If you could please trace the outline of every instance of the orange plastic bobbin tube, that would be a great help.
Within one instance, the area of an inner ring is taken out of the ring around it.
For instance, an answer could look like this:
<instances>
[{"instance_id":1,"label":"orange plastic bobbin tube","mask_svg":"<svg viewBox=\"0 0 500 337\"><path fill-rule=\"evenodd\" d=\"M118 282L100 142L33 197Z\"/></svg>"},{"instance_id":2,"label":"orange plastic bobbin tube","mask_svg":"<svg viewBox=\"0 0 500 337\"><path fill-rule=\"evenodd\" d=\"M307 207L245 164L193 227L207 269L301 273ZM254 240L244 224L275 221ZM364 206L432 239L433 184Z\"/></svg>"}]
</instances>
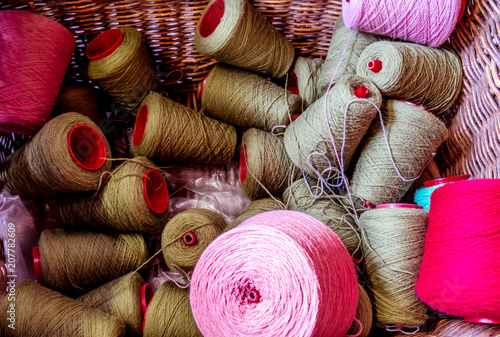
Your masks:
<instances>
[{"instance_id":1,"label":"orange plastic bobbin tube","mask_svg":"<svg viewBox=\"0 0 500 337\"><path fill-rule=\"evenodd\" d=\"M151 169L144 174L143 181L143 188L145 201L148 206L154 213L158 214L162 214L167 210L169 197L168 190L167 186L163 177L157 170Z\"/></svg>"},{"instance_id":2,"label":"orange plastic bobbin tube","mask_svg":"<svg viewBox=\"0 0 500 337\"><path fill-rule=\"evenodd\" d=\"M144 328L145 326L148 309L154 295L154 293L151 287L148 283L146 283L141 287L140 296L141 310L144 318L143 319L143 323L142 330L144 334Z\"/></svg>"},{"instance_id":3,"label":"orange plastic bobbin tube","mask_svg":"<svg viewBox=\"0 0 500 337\"><path fill-rule=\"evenodd\" d=\"M424 182L424 187L428 188L434 186L457 181L466 180L470 178L470 174L464 174L466 175L461 175L448 177L432 180Z\"/></svg>"},{"instance_id":4,"label":"orange plastic bobbin tube","mask_svg":"<svg viewBox=\"0 0 500 337\"><path fill-rule=\"evenodd\" d=\"M69 153L74 162L79 166L87 170L98 170L104 165L107 152L105 143L100 134L92 127L88 125L81 124L73 127L70 131L67 138Z\"/></svg>"},{"instance_id":5,"label":"orange plastic bobbin tube","mask_svg":"<svg viewBox=\"0 0 500 337\"><path fill-rule=\"evenodd\" d=\"M424 207L415 204L401 203L391 203L389 204L383 204L376 206L376 209L393 208L399 208L418 209L424 209Z\"/></svg>"},{"instance_id":6,"label":"orange plastic bobbin tube","mask_svg":"<svg viewBox=\"0 0 500 337\"><path fill-rule=\"evenodd\" d=\"M380 72L382 69L382 61L380 60L370 60L367 65L368 69L376 73Z\"/></svg>"},{"instance_id":7,"label":"orange plastic bobbin tube","mask_svg":"<svg viewBox=\"0 0 500 337\"><path fill-rule=\"evenodd\" d=\"M123 40L123 34L121 30L116 28L105 31L97 36L90 42L85 50L85 55L88 59L92 61L99 60L113 53L121 44Z\"/></svg>"},{"instance_id":8,"label":"orange plastic bobbin tube","mask_svg":"<svg viewBox=\"0 0 500 337\"><path fill-rule=\"evenodd\" d=\"M43 271L41 265L41 261L40 252L38 247L33 247L32 251L33 253L33 258L35 273L36 281L39 283L43 283L44 281Z\"/></svg>"},{"instance_id":9,"label":"orange plastic bobbin tube","mask_svg":"<svg viewBox=\"0 0 500 337\"><path fill-rule=\"evenodd\" d=\"M223 16L225 12L225 5L224 0L217 0L208 7L205 13L202 18L200 25L199 31L201 37L206 38L210 36L216 29L220 23Z\"/></svg>"},{"instance_id":10,"label":"orange plastic bobbin tube","mask_svg":"<svg viewBox=\"0 0 500 337\"><path fill-rule=\"evenodd\" d=\"M247 178L247 154L246 145L244 142L241 146L240 156L239 165L239 169L240 179L242 183L243 184L244 184Z\"/></svg>"}]
</instances>

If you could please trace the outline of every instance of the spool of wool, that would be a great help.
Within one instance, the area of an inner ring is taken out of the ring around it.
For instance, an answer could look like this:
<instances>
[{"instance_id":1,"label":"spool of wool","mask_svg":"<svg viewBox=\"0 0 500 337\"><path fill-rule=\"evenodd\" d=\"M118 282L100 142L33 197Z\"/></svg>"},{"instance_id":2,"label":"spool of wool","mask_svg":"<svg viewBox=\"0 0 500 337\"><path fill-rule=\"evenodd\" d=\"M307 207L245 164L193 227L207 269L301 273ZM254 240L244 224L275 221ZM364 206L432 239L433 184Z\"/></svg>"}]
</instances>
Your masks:
<instances>
[{"instance_id":1,"label":"spool of wool","mask_svg":"<svg viewBox=\"0 0 500 337\"><path fill-rule=\"evenodd\" d=\"M187 107L172 101L158 93L150 92L143 101L139 110L135 124L133 139L133 148L135 156L145 156L158 163L170 162L227 164L233 156L237 146L237 135L234 127L200 114Z\"/></svg>"},{"instance_id":2,"label":"spool of wool","mask_svg":"<svg viewBox=\"0 0 500 337\"><path fill-rule=\"evenodd\" d=\"M351 182L351 190L354 195L375 205L398 202L411 185L411 181L405 181L401 178L411 180L418 176L437 149L446 138L448 133L445 125L436 117L421 107L395 100L389 100L384 103L382 110L384 129L379 119L369 130L359 156Z\"/></svg>"},{"instance_id":3,"label":"spool of wool","mask_svg":"<svg viewBox=\"0 0 500 337\"><path fill-rule=\"evenodd\" d=\"M334 74L336 75L333 83L337 83L340 78L347 75L355 75L358 61L361 54L366 47L372 43L381 40L380 36L349 29L345 25L341 14L338 18L335 24L335 29L329 47L327 56L321 68L317 84L317 89L318 97L323 96L326 92Z\"/></svg>"},{"instance_id":4,"label":"spool of wool","mask_svg":"<svg viewBox=\"0 0 500 337\"><path fill-rule=\"evenodd\" d=\"M206 7L196 27L195 36L195 44L197 51L204 55L222 62L244 68L276 78L280 78L286 74L292 65L295 53L292 43L274 27L269 21L253 8L247 0L234 0L230 1L218 0L211 0Z\"/></svg>"},{"instance_id":5,"label":"spool of wool","mask_svg":"<svg viewBox=\"0 0 500 337\"><path fill-rule=\"evenodd\" d=\"M383 325L392 325L408 327L419 327L426 323L427 317L427 306L418 298L414 288L417 279L424 248L424 244L428 221L428 213L420 206L409 204L385 204L379 206L375 209L364 212L361 216L359 221L364 233L362 242L369 287L373 297L375 320Z\"/></svg>"},{"instance_id":6,"label":"spool of wool","mask_svg":"<svg viewBox=\"0 0 500 337\"><path fill-rule=\"evenodd\" d=\"M111 157L111 149L103 133L89 118L77 113L65 113L51 120L24 146L6 159L0 166L0 179L5 184L5 188L13 195L17 194L25 198L48 197L61 193L94 191L98 188L102 174L110 169L112 162L105 160Z\"/></svg>"},{"instance_id":7,"label":"spool of wool","mask_svg":"<svg viewBox=\"0 0 500 337\"><path fill-rule=\"evenodd\" d=\"M192 208L178 214L169 221L163 230L161 242L163 255L168 267L172 271L176 271L175 265L183 270L188 271L193 269L206 247L218 236L222 233L226 226L226 222L221 215L207 209L197 208Z\"/></svg>"},{"instance_id":8,"label":"spool of wool","mask_svg":"<svg viewBox=\"0 0 500 337\"><path fill-rule=\"evenodd\" d=\"M361 333L357 336L362 337L368 337L372 329L373 317L372 307L370 299L367 293L362 286L358 284L358 304L356 314L356 319L361 323L362 329ZM346 336L352 335L356 335L360 331L360 327L358 322L354 321Z\"/></svg>"},{"instance_id":9,"label":"spool of wool","mask_svg":"<svg viewBox=\"0 0 500 337\"><path fill-rule=\"evenodd\" d=\"M465 174L467 175L462 175L442 178L424 182L424 186L416 191L414 196L414 200L416 204L422 206L429 212L430 206L430 198L432 194L437 188L441 187L445 184L452 183L456 181L466 180L470 178L470 174Z\"/></svg>"},{"instance_id":10,"label":"spool of wool","mask_svg":"<svg viewBox=\"0 0 500 337\"><path fill-rule=\"evenodd\" d=\"M453 319L453 320L446 319L438 322L430 328L429 333L441 336L452 337L485 337L496 336L500 335L500 326L498 325L483 324L466 322L462 320Z\"/></svg>"},{"instance_id":11,"label":"spool of wool","mask_svg":"<svg viewBox=\"0 0 500 337\"><path fill-rule=\"evenodd\" d=\"M326 100L326 114L325 110L325 97L318 99L286 129L284 138L285 148L293 163L305 172L311 175L318 175L315 171L320 172L333 167L340 168L334 148L343 162L344 170L348 167L358 145L368 129L373 119L377 114L377 108L369 102L358 99L360 88L364 90L364 98L372 102L377 106L381 105L382 97L374 84L370 81L358 76L345 76L330 91ZM335 149L328 133L331 132L335 141ZM330 128L325 120L327 114Z\"/></svg>"},{"instance_id":12,"label":"spool of wool","mask_svg":"<svg viewBox=\"0 0 500 337\"><path fill-rule=\"evenodd\" d=\"M90 60L87 71L88 77L97 84L131 112L136 112L139 105L149 91L156 89L159 85L154 65L143 41L140 33L135 28L129 27L120 27L105 31L93 39L88 45L85 51L86 57Z\"/></svg>"},{"instance_id":13,"label":"spool of wool","mask_svg":"<svg viewBox=\"0 0 500 337\"><path fill-rule=\"evenodd\" d=\"M75 293L79 291L90 291L112 279L139 268L147 259L146 244L141 234L110 234L87 232L73 232L57 229L55 230L45 230L41 233L38 247L33 249L35 269L37 281L53 289L66 293Z\"/></svg>"},{"instance_id":14,"label":"spool of wool","mask_svg":"<svg viewBox=\"0 0 500 337\"><path fill-rule=\"evenodd\" d=\"M283 201L279 198L274 197L270 198L265 198L252 201L243 212L236 218L226 227L224 231L226 232L236 227L242 222L247 219L257 214L263 213L269 211L284 209Z\"/></svg>"},{"instance_id":15,"label":"spool of wool","mask_svg":"<svg viewBox=\"0 0 500 337\"><path fill-rule=\"evenodd\" d=\"M306 109L311 104L321 96L318 93L318 82L323 63L323 59L313 59L302 57L298 57L295 62L292 72L290 74L288 89L289 90L302 98L302 111ZM291 85L291 83L295 81L297 81Z\"/></svg>"},{"instance_id":16,"label":"spool of wool","mask_svg":"<svg viewBox=\"0 0 500 337\"><path fill-rule=\"evenodd\" d=\"M75 39L69 30L60 24L46 17L23 10L0 10L0 17L0 49L2 53L2 62L0 66L0 130L10 132L25 134L33 134L41 128L49 119L71 58L76 46Z\"/></svg>"},{"instance_id":17,"label":"spool of wool","mask_svg":"<svg viewBox=\"0 0 500 337\"><path fill-rule=\"evenodd\" d=\"M6 296L0 304L0 332L3 337L30 337L34 336L41 337L68 336L109 337L123 337L125 333L125 326L122 320L100 310L90 307L30 280L24 280L15 286L15 299L15 303Z\"/></svg>"},{"instance_id":18,"label":"spool of wool","mask_svg":"<svg viewBox=\"0 0 500 337\"><path fill-rule=\"evenodd\" d=\"M101 115L97 95L96 90L91 88L78 86L67 86L62 89L59 95L56 106L61 113L70 112L77 112L91 119L95 124L99 126L101 121L105 116Z\"/></svg>"},{"instance_id":19,"label":"spool of wool","mask_svg":"<svg viewBox=\"0 0 500 337\"><path fill-rule=\"evenodd\" d=\"M168 205L168 189L164 179L157 166L150 160L144 157L136 157L123 163L110 173L107 181L103 183L102 188L90 198L79 195L64 198L60 200L60 212L63 224L69 228L88 228L125 231L153 232L163 227L167 221L168 215L167 209Z\"/></svg>"},{"instance_id":20,"label":"spool of wool","mask_svg":"<svg viewBox=\"0 0 500 337\"><path fill-rule=\"evenodd\" d=\"M462 64L459 56L452 52L444 49L437 49L409 43L381 41L372 44L363 51L358 61L357 68L357 74L373 81L380 90L383 95L395 99L407 100L422 106L436 114L444 112L452 105L459 95L462 86L463 76Z\"/></svg>"},{"instance_id":21,"label":"spool of wool","mask_svg":"<svg viewBox=\"0 0 500 337\"><path fill-rule=\"evenodd\" d=\"M200 93L202 106L208 114L215 118L230 124L242 127L253 127L268 131L272 131L275 126L282 125L288 125L291 121L294 114L301 111L301 98L258 75L247 71L221 64L217 64L206 77Z\"/></svg>"}]
</instances>

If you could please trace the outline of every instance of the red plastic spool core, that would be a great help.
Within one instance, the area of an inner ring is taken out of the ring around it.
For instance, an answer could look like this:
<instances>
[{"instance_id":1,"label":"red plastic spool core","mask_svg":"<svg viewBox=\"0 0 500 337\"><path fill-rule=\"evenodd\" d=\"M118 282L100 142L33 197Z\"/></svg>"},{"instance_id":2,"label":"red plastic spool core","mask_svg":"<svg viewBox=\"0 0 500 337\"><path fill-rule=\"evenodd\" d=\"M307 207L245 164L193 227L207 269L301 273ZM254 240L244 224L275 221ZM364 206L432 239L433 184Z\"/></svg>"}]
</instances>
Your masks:
<instances>
[{"instance_id":1,"label":"red plastic spool core","mask_svg":"<svg viewBox=\"0 0 500 337\"><path fill-rule=\"evenodd\" d=\"M197 242L197 238L194 232L188 232L184 234L182 239L185 246L192 246L196 244Z\"/></svg>"},{"instance_id":2,"label":"red plastic spool core","mask_svg":"<svg viewBox=\"0 0 500 337\"><path fill-rule=\"evenodd\" d=\"M150 285L146 283L141 288L141 299L140 297L141 304L141 308L144 318L143 317L142 331L144 334L144 329L146 321L147 314L153 297L154 297L154 294L152 289Z\"/></svg>"},{"instance_id":3,"label":"red plastic spool core","mask_svg":"<svg viewBox=\"0 0 500 337\"><path fill-rule=\"evenodd\" d=\"M142 142L145 132L146 127L148 122L148 114L149 116L148 106L145 104L140 107L140 108L136 117L135 126L134 124L133 140L134 146L139 146Z\"/></svg>"},{"instance_id":4,"label":"red plastic spool core","mask_svg":"<svg viewBox=\"0 0 500 337\"><path fill-rule=\"evenodd\" d=\"M487 318L477 318L465 317L463 321L475 323L490 324L500 324L500 317L494 318L493 319Z\"/></svg>"},{"instance_id":5,"label":"red plastic spool core","mask_svg":"<svg viewBox=\"0 0 500 337\"><path fill-rule=\"evenodd\" d=\"M367 65L368 69L376 73L380 72L382 69L382 61L380 60L370 60Z\"/></svg>"},{"instance_id":6,"label":"red plastic spool core","mask_svg":"<svg viewBox=\"0 0 500 337\"><path fill-rule=\"evenodd\" d=\"M204 89L207 79L209 76L212 70L210 70L204 78L204 80L202 82L199 95L200 95L200 102L202 99Z\"/></svg>"},{"instance_id":7,"label":"red plastic spool core","mask_svg":"<svg viewBox=\"0 0 500 337\"><path fill-rule=\"evenodd\" d=\"M70 131L67 138L69 154L77 165L87 170L98 170L104 165L107 152L105 142L99 133L91 126L83 124L80 124L73 127Z\"/></svg>"},{"instance_id":8,"label":"red plastic spool core","mask_svg":"<svg viewBox=\"0 0 500 337\"><path fill-rule=\"evenodd\" d=\"M300 92L298 86L298 81L296 73L292 71L289 75L288 86L287 90L298 96L300 96Z\"/></svg>"},{"instance_id":9,"label":"red plastic spool core","mask_svg":"<svg viewBox=\"0 0 500 337\"><path fill-rule=\"evenodd\" d=\"M294 113L293 115L292 113L291 120L292 122L296 120L300 115L296 113Z\"/></svg>"},{"instance_id":10,"label":"red plastic spool core","mask_svg":"<svg viewBox=\"0 0 500 337\"><path fill-rule=\"evenodd\" d=\"M33 253L33 257L34 265L36 280L39 283L43 283L44 278L42 269L41 264L40 252L38 247L33 247L32 251Z\"/></svg>"},{"instance_id":11,"label":"red plastic spool core","mask_svg":"<svg viewBox=\"0 0 500 337\"><path fill-rule=\"evenodd\" d=\"M376 206L376 209L393 208L400 208L419 209L424 209L424 207L417 205L413 204L401 203L393 203L389 204L384 204Z\"/></svg>"},{"instance_id":12,"label":"red plastic spool core","mask_svg":"<svg viewBox=\"0 0 500 337\"><path fill-rule=\"evenodd\" d=\"M370 90L363 85L362 85L356 89L355 92L356 97L361 98L366 98Z\"/></svg>"},{"instance_id":13,"label":"red plastic spool core","mask_svg":"<svg viewBox=\"0 0 500 337\"><path fill-rule=\"evenodd\" d=\"M464 180L466 180L470 178L470 174L464 174L466 175L461 175L448 177L432 180L424 182L424 187L430 187L447 183L459 181Z\"/></svg>"},{"instance_id":14,"label":"red plastic spool core","mask_svg":"<svg viewBox=\"0 0 500 337\"><path fill-rule=\"evenodd\" d=\"M260 295L259 291L253 289L249 291L247 295L248 301L250 303L256 303L260 301Z\"/></svg>"},{"instance_id":15,"label":"red plastic spool core","mask_svg":"<svg viewBox=\"0 0 500 337\"><path fill-rule=\"evenodd\" d=\"M465 11L466 7L467 0L462 0L461 7L458 18L457 19L457 24L459 23Z\"/></svg>"},{"instance_id":16,"label":"red plastic spool core","mask_svg":"<svg viewBox=\"0 0 500 337\"><path fill-rule=\"evenodd\" d=\"M239 167L240 181L241 179L242 184L244 184L247 178L247 154L246 145L244 142L241 146L240 154Z\"/></svg>"},{"instance_id":17,"label":"red plastic spool core","mask_svg":"<svg viewBox=\"0 0 500 337\"><path fill-rule=\"evenodd\" d=\"M418 108L422 108L425 111L431 114L433 113L419 105L415 104L415 103L403 100L398 100L401 102L412 105L413 106Z\"/></svg>"},{"instance_id":18,"label":"red plastic spool core","mask_svg":"<svg viewBox=\"0 0 500 337\"><path fill-rule=\"evenodd\" d=\"M163 177L157 170L151 169L144 174L143 179L143 188L145 201L148 206L154 213L159 214L163 214L167 210L169 197L168 190L167 186Z\"/></svg>"},{"instance_id":19,"label":"red plastic spool core","mask_svg":"<svg viewBox=\"0 0 500 337\"><path fill-rule=\"evenodd\" d=\"M224 15L225 11L225 5L224 0L217 0L208 7L201 20L200 26L199 28L200 36L204 38L208 37L213 33L220 23Z\"/></svg>"},{"instance_id":20,"label":"red plastic spool core","mask_svg":"<svg viewBox=\"0 0 500 337\"><path fill-rule=\"evenodd\" d=\"M116 28L105 31L94 38L88 45L85 51L85 56L92 61L99 60L113 53L121 44L123 40L123 34L121 30Z\"/></svg>"}]
</instances>

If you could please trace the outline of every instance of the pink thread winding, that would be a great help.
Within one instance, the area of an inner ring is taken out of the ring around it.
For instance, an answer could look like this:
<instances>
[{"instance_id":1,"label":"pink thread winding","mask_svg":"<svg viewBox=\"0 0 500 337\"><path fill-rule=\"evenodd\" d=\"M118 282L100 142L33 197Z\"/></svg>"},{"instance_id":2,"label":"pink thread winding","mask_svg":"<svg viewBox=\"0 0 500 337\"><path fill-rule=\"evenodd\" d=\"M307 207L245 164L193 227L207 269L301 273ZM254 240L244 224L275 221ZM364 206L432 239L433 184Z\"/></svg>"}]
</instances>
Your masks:
<instances>
[{"instance_id":1,"label":"pink thread winding","mask_svg":"<svg viewBox=\"0 0 500 337\"><path fill-rule=\"evenodd\" d=\"M191 283L190 300L194 317L201 332L205 337L272 336L328 336L337 337L344 336L354 320L357 306L357 281L354 266L347 250L336 234L320 221L300 212L279 210L260 214L248 219L232 230L223 234L211 243L203 253L194 270Z\"/></svg>"},{"instance_id":2,"label":"pink thread winding","mask_svg":"<svg viewBox=\"0 0 500 337\"><path fill-rule=\"evenodd\" d=\"M67 68L76 45L75 40L71 32L57 22L38 14L20 10L1 10L0 15L0 51L1 55L0 70L0 130L23 134L32 134L39 130L49 119L55 103Z\"/></svg>"},{"instance_id":3,"label":"pink thread winding","mask_svg":"<svg viewBox=\"0 0 500 337\"><path fill-rule=\"evenodd\" d=\"M423 258L416 288L417 295L430 306L448 314L464 317L467 321L500 324L500 179L475 179L454 182L441 187L432 192L428 227Z\"/></svg>"}]
</instances>

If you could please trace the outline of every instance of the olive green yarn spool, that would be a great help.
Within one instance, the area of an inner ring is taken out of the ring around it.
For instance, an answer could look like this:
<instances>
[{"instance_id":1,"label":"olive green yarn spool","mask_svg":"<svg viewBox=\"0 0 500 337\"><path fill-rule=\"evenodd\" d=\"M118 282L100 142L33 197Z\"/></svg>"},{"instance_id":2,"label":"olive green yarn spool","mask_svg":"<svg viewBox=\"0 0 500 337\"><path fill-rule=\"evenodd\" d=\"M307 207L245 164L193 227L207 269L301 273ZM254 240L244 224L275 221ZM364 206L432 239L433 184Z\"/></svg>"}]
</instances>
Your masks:
<instances>
[{"instance_id":1,"label":"olive green yarn spool","mask_svg":"<svg viewBox=\"0 0 500 337\"><path fill-rule=\"evenodd\" d=\"M359 156L351 182L351 191L354 195L375 205L398 202L410 187L413 182L402 180L395 168L392 159L398 168L403 178L408 180L417 177L428 162L432 159L432 155L446 138L448 134L446 127L438 118L421 107L400 101L389 100L384 103L382 110L383 120L391 153L390 156L386 140L379 120L369 129Z\"/></svg>"},{"instance_id":2,"label":"olive green yarn spool","mask_svg":"<svg viewBox=\"0 0 500 337\"><path fill-rule=\"evenodd\" d=\"M359 335L359 337L368 337L371 331L373 322L373 311L370 299L367 293L363 287L358 283L358 304L355 318L361 323L362 327L362 331ZM346 334L349 335L354 335L358 332L360 328L358 322L353 322L351 327Z\"/></svg>"},{"instance_id":3,"label":"olive green yarn spool","mask_svg":"<svg viewBox=\"0 0 500 337\"><path fill-rule=\"evenodd\" d=\"M274 197L275 198L268 197L270 198L265 198L252 201L242 213L237 217L226 227L224 231L226 232L234 228L247 219L255 215L269 211L276 210L285 209L281 199Z\"/></svg>"},{"instance_id":4,"label":"olive green yarn spool","mask_svg":"<svg viewBox=\"0 0 500 337\"><path fill-rule=\"evenodd\" d=\"M382 102L382 97L375 85L370 81L358 76L345 76L329 92L327 100L327 110L330 126L335 142L335 146L340 159L344 133L345 135L345 144L343 150L343 156L344 170L348 167L358 145L368 129L373 119L377 114L377 108ZM310 165L320 172L331 167L340 168L330 136L325 118L324 108L325 100L324 96L315 102L286 129L284 139L286 151L295 165L308 174L318 177ZM375 106L367 101L360 101L356 95L356 91L363 86L369 90L365 98L375 104ZM346 119L344 118L346 108L349 102L358 99L348 106ZM323 157L312 153L320 153L327 157L330 163Z\"/></svg>"},{"instance_id":5,"label":"olive green yarn spool","mask_svg":"<svg viewBox=\"0 0 500 337\"><path fill-rule=\"evenodd\" d=\"M133 138L133 148L135 156L146 156L157 163L176 162L184 163L227 164L233 156L236 149L237 139L236 129L232 126L223 123L200 114L187 107L177 103L155 92L150 92L145 98L142 103L136 120Z\"/></svg>"},{"instance_id":6,"label":"olive green yarn spool","mask_svg":"<svg viewBox=\"0 0 500 337\"><path fill-rule=\"evenodd\" d=\"M215 118L235 126L246 127L253 127L268 131L272 131L275 126L289 124L293 115L301 110L301 98L258 75L247 71L221 64L217 64L209 74L203 87L201 102L207 113Z\"/></svg>"},{"instance_id":7,"label":"olive green yarn spool","mask_svg":"<svg viewBox=\"0 0 500 337\"><path fill-rule=\"evenodd\" d=\"M103 32L91 41L87 47L85 53L90 60L87 71L89 79L96 83L130 111L135 112L140 103L147 94L149 90L154 90L159 84L153 63L140 34L135 28L129 27L120 27L117 29L113 29Z\"/></svg>"},{"instance_id":8,"label":"olive green yarn spool","mask_svg":"<svg viewBox=\"0 0 500 337\"><path fill-rule=\"evenodd\" d=\"M364 231L363 240L363 250L367 275L370 290L374 299L373 303L376 321L385 325L395 325L409 327L420 327L427 321L427 307L417 296L414 287L417 280L424 249L425 238L428 222L428 212L421 208L381 208L367 211L360 216L360 223Z\"/></svg>"},{"instance_id":9,"label":"olive green yarn spool","mask_svg":"<svg viewBox=\"0 0 500 337\"><path fill-rule=\"evenodd\" d=\"M145 283L144 279L137 273L133 272L107 283L96 289L84 295L77 298L77 300L86 305L103 311L122 320L126 326L127 333L133 334L138 336L142 334L142 330L143 316L141 304L141 288Z\"/></svg>"},{"instance_id":10,"label":"olive green yarn spool","mask_svg":"<svg viewBox=\"0 0 500 337\"><path fill-rule=\"evenodd\" d=\"M0 166L0 178L4 183L7 190L13 195L17 194L25 198L48 197L61 193L94 191L98 188L101 175L111 168L111 162L106 160L111 157L111 149L103 133L89 118L77 113L72 112L63 114L52 119L24 146L6 159Z\"/></svg>"},{"instance_id":11,"label":"olive green yarn spool","mask_svg":"<svg viewBox=\"0 0 500 337\"><path fill-rule=\"evenodd\" d=\"M349 29L345 26L341 14L336 21L335 28L329 47L327 56L322 66L317 85L318 97L323 96L326 92L338 65L338 69L333 83L337 83L340 78L347 75L352 75L356 74L356 69L360 55L366 47L373 43L383 38L376 35ZM346 47L350 37L350 43ZM341 61L341 56L344 55Z\"/></svg>"},{"instance_id":12,"label":"olive green yarn spool","mask_svg":"<svg viewBox=\"0 0 500 337\"><path fill-rule=\"evenodd\" d=\"M77 86L69 86L63 88L60 93L56 103L56 109L61 111L62 113L67 112L76 112L88 117L90 119L97 125L99 125L104 116L101 116L99 105L95 89Z\"/></svg>"},{"instance_id":13,"label":"olive green yarn spool","mask_svg":"<svg viewBox=\"0 0 500 337\"><path fill-rule=\"evenodd\" d=\"M301 173L292 162L286 153L282 137L256 129L250 129L243 134L240 163L240 176L245 194L251 199L254 200L264 196L275 195L281 195L285 189L292 182L300 177Z\"/></svg>"},{"instance_id":14,"label":"olive green yarn spool","mask_svg":"<svg viewBox=\"0 0 500 337\"><path fill-rule=\"evenodd\" d=\"M168 203L168 189L158 167L150 160L144 157L136 157L126 161L113 170L100 190L93 196L89 198L80 196L71 196L60 201L60 212L63 224L68 228L88 228L127 231L153 232L163 227L167 221L168 215L167 209Z\"/></svg>"},{"instance_id":15,"label":"olive green yarn spool","mask_svg":"<svg viewBox=\"0 0 500 337\"><path fill-rule=\"evenodd\" d=\"M39 242L40 265L42 273L37 275L37 280L51 288L66 293L75 293L79 290L88 291L94 289L112 279L139 268L147 259L147 251L144 239L141 234L110 234L87 232L74 232L58 229L56 230L44 230L41 234ZM37 263L35 258L35 268Z\"/></svg>"},{"instance_id":16,"label":"olive green yarn spool","mask_svg":"<svg viewBox=\"0 0 500 337\"><path fill-rule=\"evenodd\" d=\"M247 0L234 0L230 1L216 0L211 0L205 9L197 25L195 33L195 47L201 54L225 63L244 68L276 78L284 76L290 68L293 62L295 52L292 44L285 36L275 29L273 25L257 11L253 7Z\"/></svg>"},{"instance_id":17,"label":"olive green yarn spool","mask_svg":"<svg viewBox=\"0 0 500 337\"><path fill-rule=\"evenodd\" d=\"M296 77L298 94L302 99L302 110L304 110L317 99L319 96L317 87L320 73L324 61L320 59L313 59L302 57L298 57L295 62L292 72Z\"/></svg>"},{"instance_id":18,"label":"olive green yarn spool","mask_svg":"<svg viewBox=\"0 0 500 337\"><path fill-rule=\"evenodd\" d=\"M74 336L97 337L123 337L125 333L125 326L123 321L100 310L90 307L30 280L26 280L17 284L15 288L15 302L10 301L7 296L0 304L0 335L6 337L59 337ZM15 323L9 327L11 322L7 319L11 317L7 310L15 303Z\"/></svg>"},{"instance_id":19,"label":"olive green yarn spool","mask_svg":"<svg viewBox=\"0 0 500 337\"><path fill-rule=\"evenodd\" d=\"M357 74L368 78L375 83L383 95L395 99L403 99L422 106L436 114L446 111L453 103L459 95L462 84L463 72L460 57L450 51L443 49L438 49L415 44L399 42L380 41L371 45L364 50L359 59L357 66Z\"/></svg>"},{"instance_id":20,"label":"olive green yarn spool","mask_svg":"<svg viewBox=\"0 0 500 337\"><path fill-rule=\"evenodd\" d=\"M148 308L144 324L144 337L171 337L175 336L184 337L203 337L197 326L191 310L189 299L189 291L186 289L181 289L171 282L164 282L156 292Z\"/></svg>"},{"instance_id":21,"label":"olive green yarn spool","mask_svg":"<svg viewBox=\"0 0 500 337\"><path fill-rule=\"evenodd\" d=\"M168 266L171 271L177 271L176 266L185 271L192 270L195 266L201 255L207 246L218 236L222 233L227 224L221 215L207 209L197 208L192 208L178 214L171 219L166 225L162 234L161 244L164 258Z\"/></svg>"},{"instance_id":22,"label":"olive green yarn spool","mask_svg":"<svg viewBox=\"0 0 500 337\"><path fill-rule=\"evenodd\" d=\"M354 256L360 249L360 234L353 215L339 202L335 198L324 193L319 198L314 198L311 194L304 179L299 179L286 189L283 194L283 202L287 205L287 209L303 212L323 222L336 233L344 244L351 255ZM314 184L310 183L312 191L316 195L320 192Z\"/></svg>"}]
</instances>

